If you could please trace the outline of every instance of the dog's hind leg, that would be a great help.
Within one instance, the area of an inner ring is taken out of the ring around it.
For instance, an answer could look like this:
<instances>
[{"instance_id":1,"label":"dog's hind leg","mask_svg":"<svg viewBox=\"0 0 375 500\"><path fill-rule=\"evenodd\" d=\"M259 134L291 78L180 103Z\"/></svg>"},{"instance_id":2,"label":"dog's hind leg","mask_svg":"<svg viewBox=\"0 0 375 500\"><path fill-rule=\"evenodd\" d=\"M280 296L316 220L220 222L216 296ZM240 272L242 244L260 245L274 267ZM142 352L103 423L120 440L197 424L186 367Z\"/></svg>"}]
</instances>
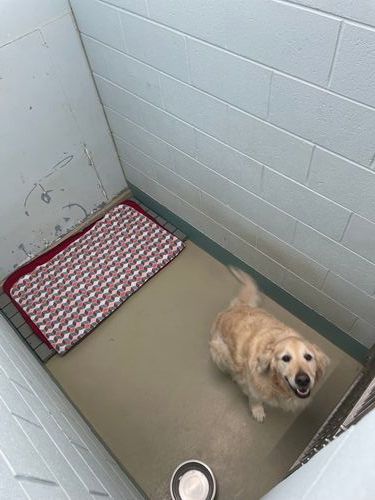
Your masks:
<instances>
[{"instance_id":1,"label":"dog's hind leg","mask_svg":"<svg viewBox=\"0 0 375 500\"><path fill-rule=\"evenodd\" d=\"M210 353L212 359L219 369L225 373L232 373L232 365L231 356L228 348L218 332L213 332L210 342Z\"/></svg>"}]
</instances>

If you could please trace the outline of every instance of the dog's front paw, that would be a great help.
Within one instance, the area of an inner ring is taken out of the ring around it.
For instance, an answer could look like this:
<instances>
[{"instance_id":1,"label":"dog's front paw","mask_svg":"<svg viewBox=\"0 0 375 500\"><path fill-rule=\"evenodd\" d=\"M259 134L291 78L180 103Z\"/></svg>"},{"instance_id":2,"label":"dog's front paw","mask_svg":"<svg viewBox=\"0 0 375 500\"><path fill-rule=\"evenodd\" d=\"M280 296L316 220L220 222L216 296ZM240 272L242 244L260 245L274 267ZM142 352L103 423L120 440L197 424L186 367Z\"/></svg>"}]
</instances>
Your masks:
<instances>
[{"instance_id":1,"label":"dog's front paw","mask_svg":"<svg viewBox=\"0 0 375 500\"><path fill-rule=\"evenodd\" d=\"M251 405L251 411L252 415L257 422L262 423L264 420L266 415L265 414L264 408L262 404L260 403L256 403L258 404Z\"/></svg>"}]
</instances>

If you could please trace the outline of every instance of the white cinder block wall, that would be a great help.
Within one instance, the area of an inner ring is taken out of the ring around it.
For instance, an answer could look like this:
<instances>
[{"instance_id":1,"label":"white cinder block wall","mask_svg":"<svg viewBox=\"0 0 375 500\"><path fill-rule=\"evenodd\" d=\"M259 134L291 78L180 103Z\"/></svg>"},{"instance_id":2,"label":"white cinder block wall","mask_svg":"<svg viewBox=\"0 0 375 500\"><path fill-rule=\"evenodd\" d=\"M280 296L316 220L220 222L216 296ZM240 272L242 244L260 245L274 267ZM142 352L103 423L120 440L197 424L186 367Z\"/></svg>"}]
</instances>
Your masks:
<instances>
[{"instance_id":1,"label":"white cinder block wall","mask_svg":"<svg viewBox=\"0 0 375 500\"><path fill-rule=\"evenodd\" d=\"M2 177L0 193L0 282L15 269L76 227L92 213L105 205L127 186L91 75L72 15L68 0L0 0L0 166Z\"/></svg>"},{"instance_id":2,"label":"white cinder block wall","mask_svg":"<svg viewBox=\"0 0 375 500\"><path fill-rule=\"evenodd\" d=\"M340 0L108 0L71 0L72 6L127 177L135 185L367 346L375 342L375 70L375 3L371 0L344 3Z\"/></svg>"},{"instance_id":3,"label":"white cinder block wall","mask_svg":"<svg viewBox=\"0 0 375 500\"><path fill-rule=\"evenodd\" d=\"M4 318L0 317L0 498L6 500L58 500L62 499L79 500L106 498L133 500L144 498L133 485L89 428L85 422L14 332Z\"/></svg>"}]
</instances>

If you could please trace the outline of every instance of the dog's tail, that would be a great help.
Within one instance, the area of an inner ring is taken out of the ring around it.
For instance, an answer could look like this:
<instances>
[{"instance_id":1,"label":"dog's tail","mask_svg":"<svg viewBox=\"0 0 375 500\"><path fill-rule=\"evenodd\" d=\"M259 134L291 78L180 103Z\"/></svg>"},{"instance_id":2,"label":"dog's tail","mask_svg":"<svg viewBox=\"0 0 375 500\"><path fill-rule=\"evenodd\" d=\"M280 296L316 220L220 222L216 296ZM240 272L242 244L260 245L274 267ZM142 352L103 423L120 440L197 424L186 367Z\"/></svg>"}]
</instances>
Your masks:
<instances>
[{"instance_id":1,"label":"dog's tail","mask_svg":"<svg viewBox=\"0 0 375 500\"><path fill-rule=\"evenodd\" d=\"M243 286L241 288L237 296L232 300L230 304L231 306L240 305L247 305L251 307L256 307L260 304L261 300L258 288L254 280L246 273L235 267L229 266L229 269L231 272Z\"/></svg>"}]
</instances>

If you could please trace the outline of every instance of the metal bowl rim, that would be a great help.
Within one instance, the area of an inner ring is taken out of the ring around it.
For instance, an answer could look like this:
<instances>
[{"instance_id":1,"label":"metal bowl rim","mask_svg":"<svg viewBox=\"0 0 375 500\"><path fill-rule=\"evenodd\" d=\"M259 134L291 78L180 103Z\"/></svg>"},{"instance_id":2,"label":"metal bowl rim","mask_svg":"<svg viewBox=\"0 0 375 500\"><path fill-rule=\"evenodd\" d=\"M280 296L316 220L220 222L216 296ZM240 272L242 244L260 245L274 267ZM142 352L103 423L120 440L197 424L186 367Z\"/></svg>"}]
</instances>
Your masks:
<instances>
[{"instance_id":1,"label":"metal bowl rim","mask_svg":"<svg viewBox=\"0 0 375 500\"><path fill-rule=\"evenodd\" d=\"M200 460L196 459L189 459L179 464L174 471L170 482L170 493L173 500L176 500L175 496L174 496L172 487L176 474L179 470L180 468L184 466L184 465L197 463L201 465L206 469L210 476L212 480L213 484L213 489L211 497L206 500L214 500L216 493L216 480L214 475L210 467L206 464Z\"/></svg>"}]
</instances>

